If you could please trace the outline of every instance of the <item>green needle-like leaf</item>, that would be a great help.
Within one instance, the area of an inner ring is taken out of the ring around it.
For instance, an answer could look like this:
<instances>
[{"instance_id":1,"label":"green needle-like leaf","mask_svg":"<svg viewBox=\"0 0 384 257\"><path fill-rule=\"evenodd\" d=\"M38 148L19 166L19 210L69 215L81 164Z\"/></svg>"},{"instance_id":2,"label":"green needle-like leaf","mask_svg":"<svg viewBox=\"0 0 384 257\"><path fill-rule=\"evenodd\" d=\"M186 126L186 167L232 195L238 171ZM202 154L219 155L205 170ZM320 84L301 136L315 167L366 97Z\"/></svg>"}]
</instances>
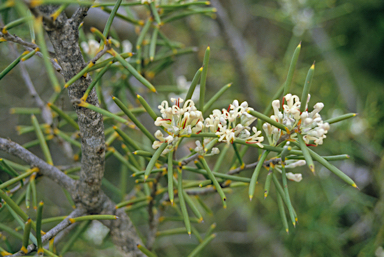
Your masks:
<instances>
[{"instance_id":1,"label":"green needle-like leaf","mask_svg":"<svg viewBox=\"0 0 384 257\"><path fill-rule=\"evenodd\" d=\"M205 170L206 170L209 177L213 183L222 200L223 206L225 209L226 207L226 197L224 192L223 191L223 190L218 182L215 177L208 165L206 161L203 156L199 156L199 160L200 160Z\"/></svg>"},{"instance_id":2,"label":"green needle-like leaf","mask_svg":"<svg viewBox=\"0 0 384 257\"><path fill-rule=\"evenodd\" d=\"M232 83L231 82L220 89L204 106L203 111L204 114L221 96L231 87Z\"/></svg>"},{"instance_id":3,"label":"green needle-like leaf","mask_svg":"<svg viewBox=\"0 0 384 257\"><path fill-rule=\"evenodd\" d=\"M315 167L312 158L304 141L301 134L298 134L297 136L300 148L302 150L303 154L304 157L309 168L314 174L315 170Z\"/></svg>"},{"instance_id":4,"label":"green needle-like leaf","mask_svg":"<svg viewBox=\"0 0 384 257\"><path fill-rule=\"evenodd\" d=\"M97 74L96 78L94 78L81 99L82 101L86 101L88 96L97 83L109 68L113 62L111 61Z\"/></svg>"},{"instance_id":5,"label":"green needle-like leaf","mask_svg":"<svg viewBox=\"0 0 384 257\"><path fill-rule=\"evenodd\" d=\"M203 69L201 74L200 85L200 90L199 107L198 109L202 111L203 113L205 100L206 83L208 68L209 61L210 55L210 47L208 46L205 52L203 63Z\"/></svg>"},{"instance_id":6,"label":"green needle-like leaf","mask_svg":"<svg viewBox=\"0 0 384 257\"><path fill-rule=\"evenodd\" d=\"M151 19L147 19L147 20L142 29L137 40L136 45L136 49L140 49L142 45L144 38L146 35L151 25Z\"/></svg>"},{"instance_id":7,"label":"green needle-like leaf","mask_svg":"<svg viewBox=\"0 0 384 257\"><path fill-rule=\"evenodd\" d=\"M178 193L179 203L184 220L185 225L188 235L191 235L191 226L185 201L183 191L182 173L182 169L178 169Z\"/></svg>"},{"instance_id":8,"label":"green needle-like leaf","mask_svg":"<svg viewBox=\"0 0 384 257\"><path fill-rule=\"evenodd\" d=\"M293 207L291 203L287 182L286 172L285 170L285 166L283 162L282 165L282 178L284 190L285 195L287 203L287 205L291 219L292 222L294 226L296 225L296 221L294 212ZM284 161L283 159L282 162Z\"/></svg>"},{"instance_id":9,"label":"green needle-like leaf","mask_svg":"<svg viewBox=\"0 0 384 257\"><path fill-rule=\"evenodd\" d=\"M152 108L146 101L142 96L138 95L137 94L137 98L147 112L152 118L154 120L156 120L158 116Z\"/></svg>"},{"instance_id":10,"label":"green needle-like leaf","mask_svg":"<svg viewBox=\"0 0 384 257\"><path fill-rule=\"evenodd\" d=\"M16 66L24 56L28 54L28 52L25 52L22 54L8 66L0 73L0 80Z\"/></svg>"},{"instance_id":11,"label":"green needle-like leaf","mask_svg":"<svg viewBox=\"0 0 384 257\"><path fill-rule=\"evenodd\" d=\"M295 50L290 64L290 65L288 73L286 80L284 84L284 90L283 94L284 96L290 92L290 86L292 82L293 76L299 56L301 48L301 41Z\"/></svg>"},{"instance_id":12,"label":"green needle-like leaf","mask_svg":"<svg viewBox=\"0 0 384 257\"><path fill-rule=\"evenodd\" d=\"M122 65L125 68L139 81L151 91L154 92L156 92L156 90L154 86L139 73L135 70L133 66L126 61L123 57L114 50L112 49L110 52Z\"/></svg>"},{"instance_id":13,"label":"green needle-like leaf","mask_svg":"<svg viewBox=\"0 0 384 257\"><path fill-rule=\"evenodd\" d=\"M315 63L313 63L313 64L308 71L304 86L303 88L301 100L302 102L300 109L301 112L304 112L305 110L306 103L308 96L312 80L314 73L315 67Z\"/></svg>"},{"instance_id":14,"label":"green needle-like leaf","mask_svg":"<svg viewBox=\"0 0 384 257\"><path fill-rule=\"evenodd\" d=\"M103 34L105 38L107 38L109 34L110 29L112 25L112 23L116 15L122 1L123 0L117 0L112 11L111 10L110 15L104 28Z\"/></svg>"},{"instance_id":15,"label":"green needle-like leaf","mask_svg":"<svg viewBox=\"0 0 384 257\"><path fill-rule=\"evenodd\" d=\"M154 59L155 57L156 46L158 34L159 29L158 28L154 28L151 39L150 43L150 47L149 54L151 63Z\"/></svg>"},{"instance_id":16,"label":"green needle-like leaf","mask_svg":"<svg viewBox=\"0 0 384 257\"><path fill-rule=\"evenodd\" d=\"M91 67L94 66L95 63L91 62L89 64L78 73L69 80L68 80L64 86L64 88L68 88L70 86L79 79L84 76L85 77L87 72L88 72Z\"/></svg>"},{"instance_id":17,"label":"green needle-like leaf","mask_svg":"<svg viewBox=\"0 0 384 257\"><path fill-rule=\"evenodd\" d=\"M188 90L187 94L185 98L185 102L186 101L190 99L191 99L195 89L201 77L201 74L203 70L203 67L201 67L196 73L193 78L190 86Z\"/></svg>"},{"instance_id":18,"label":"green needle-like leaf","mask_svg":"<svg viewBox=\"0 0 384 257\"><path fill-rule=\"evenodd\" d=\"M190 257L194 257L198 255L206 245L210 243L216 236L216 234L211 234L211 235L207 237L187 256Z\"/></svg>"},{"instance_id":19,"label":"green needle-like leaf","mask_svg":"<svg viewBox=\"0 0 384 257\"><path fill-rule=\"evenodd\" d=\"M70 223L73 223L81 221L99 220L116 220L118 217L114 215L85 215L87 216L82 216L74 218L71 218L69 219Z\"/></svg>"},{"instance_id":20,"label":"green needle-like leaf","mask_svg":"<svg viewBox=\"0 0 384 257\"><path fill-rule=\"evenodd\" d=\"M341 115L341 116L329 119L324 122L327 123L331 124L345 120L356 116L358 115L355 113L349 113L347 114Z\"/></svg>"},{"instance_id":21,"label":"green needle-like leaf","mask_svg":"<svg viewBox=\"0 0 384 257\"><path fill-rule=\"evenodd\" d=\"M113 129L120 135L124 142L130 146L134 149L136 150L140 150L141 149L130 137L119 128L117 126L113 126Z\"/></svg>"},{"instance_id":22,"label":"green needle-like leaf","mask_svg":"<svg viewBox=\"0 0 384 257\"><path fill-rule=\"evenodd\" d=\"M284 227L286 232L289 233L289 229L286 215L283 203L282 198L280 194L277 194L277 199L279 211L282 221Z\"/></svg>"},{"instance_id":23,"label":"green needle-like leaf","mask_svg":"<svg viewBox=\"0 0 384 257\"><path fill-rule=\"evenodd\" d=\"M288 131L288 127L287 129L283 124L279 123L275 120L274 120L263 114L253 110L248 110L248 113L268 123L269 123L274 126L285 131Z\"/></svg>"},{"instance_id":24,"label":"green needle-like leaf","mask_svg":"<svg viewBox=\"0 0 384 257\"><path fill-rule=\"evenodd\" d=\"M264 190L264 198L268 198L267 197L269 193L270 187L272 176L272 170L269 172L268 173L266 179Z\"/></svg>"},{"instance_id":25,"label":"green needle-like leaf","mask_svg":"<svg viewBox=\"0 0 384 257\"><path fill-rule=\"evenodd\" d=\"M112 97L113 100L118 106L129 118L151 141L152 142L156 141L155 137L147 130L144 126L131 112L118 98L114 97Z\"/></svg>"},{"instance_id":26,"label":"green needle-like leaf","mask_svg":"<svg viewBox=\"0 0 384 257\"><path fill-rule=\"evenodd\" d=\"M44 250L43 250L41 230L42 218L42 214L44 203L42 202L40 202L37 210L36 225L36 237L37 241L38 251L37 251L39 255L43 253Z\"/></svg>"},{"instance_id":27,"label":"green needle-like leaf","mask_svg":"<svg viewBox=\"0 0 384 257\"><path fill-rule=\"evenodd\" d=\"M136 203L142 202L145 201L150 200L150 197L148 196L143 196L141 197L133 198L133 199L126 201L124 201L116 205L116 209L124 207L127 207Z\"/></svg>"},{"instance_id":28,"label":"green needle-like leaf","mask_svg":"<svg viewBox=\"0 0 384 257\"><path fill-rule=\"evenodd\" d=\"M167 175L168 179L168 193L171 204L173 205L174 199L173 182L173 155L174 151L173 150L168 153L168 171Z\"/></svg>"},{"instance_id":29,"label":"green needle-like leaf","mask_svg":"<svg viewBox=\"0 0 384 257\"><path fill-rule=\"evenodd\" d=\"M255 169L252 175L249 187L249 199L252 200L254 194L255 188L260 171L269 152L268 150L265 150L261 156Z\"/></svg>"},{"instance_id":30,"label":"green needle-like leaf","mask_svg":"<svg viewBox=\"0 0 384 257\"><path fill-rule=\"evenodd\" d=\"M144 246L140 244L137 244L137 248L143 253L147 256L150 257L157 257L157 255L149 250Z\"/></svg>"},{"instance_id":31,"label":"green needle-like leaf","mask_svg":"<svg viewBox=\"0 0 384 257\"><path fill-rule=\"evenodd\" d=\"M84 107L90 109L103 115L111 118L116 120L117 121L121 122L128 125L128 121L125 119L115 114L103 109L93 105L86 102L81 102L77 104L79 105L78 106Z\"/></svg>"},{"instance_id":32,"label":"green needle-like leaf","mask_svg":"<svg viewBox=\"0 0 384 257\"><path fill-rule=\"evenodd\" d=\"M1 158L0 159L0 169L4 171L10 175L10 176L15 177L19 176L19 174Z\"/></svg>"},{"instance_id":33,"label":"green needle-like leaf","mask_svg":"<svg viewBox=\"0 0 384 257\"><path fill-rule=\"evenodd\" d=\"M336 167L332 165L322 157L312 150L308 148L309 152L314 160L318 161L321 164L340 178L348 184L356 188L358 188L355 182L344 173Z\"/></svg>"},{"instance_id":34,"label":"green needle-like leaf","mask_svg":"<svg viewBox=\"0 0 384 257\"><path fill-rule=\"evenodd\" d=\"M182 191L183 193L184 198L186 202L196 217L198 218L199 222L199 223L203 222L203 218L202 215L196 206L193 202L189 195L184 191Z\"/></svg>"},{"instance_id":35,"label":"green needle-like leaf","mask_svg":"<svg viewBox=\"0 0 384 257\"><path fill-rule=\"evenodd\" d=\"M49 78L51 82L55 92L60 92L61 90L60 84L55 74L54 68L53 67L50 61L50 58L46 44L44 36L42 18L41 16L35 19L35 21L34 26L35 24L35 29L39 43L40 49L43 55L44 64L45 64Z\"/></svg>"},{"instance_id":36,"label":"green needle-like leaf","mask_svg":"<svg viewBox=\"0 0 384 257\"><path fill-rule=\"evenodd\" d=\"M51 155L43 134L41 130L38 122L35 116L31 114L31 118L32 124L35 130L36 135L39 141L40 145L41 148L45 157L47 163L51 165L53 165L53 163Z\"/></svg>"},{"instance_id":37,"label":"green needle-like leaf","mask_svg":"<svg viewBox=\"0 0 384 257\"><path fill-rule=\"evenodd\" d=\"M153 168L154 167L156 162L159 158L164 149L167 147L168 143L164 142L156 151L153 155L150 161L147 166L144 176L144 180L146 180L151 172Z\"/></svg>"},{"instance_id":38,"label":"green needle-like leaf","mask_svg":"<svg viewBox=\"0 0 384 257\"><path fill-rule=\"evenodd\" d=\"M22 246L20 251L24 253L25 254L29 253L28 252L27 248L29 243L29 239L31 228L32 221L29 217L25 223L24 228L24 230Z\"/></svg>"}]
</instances>

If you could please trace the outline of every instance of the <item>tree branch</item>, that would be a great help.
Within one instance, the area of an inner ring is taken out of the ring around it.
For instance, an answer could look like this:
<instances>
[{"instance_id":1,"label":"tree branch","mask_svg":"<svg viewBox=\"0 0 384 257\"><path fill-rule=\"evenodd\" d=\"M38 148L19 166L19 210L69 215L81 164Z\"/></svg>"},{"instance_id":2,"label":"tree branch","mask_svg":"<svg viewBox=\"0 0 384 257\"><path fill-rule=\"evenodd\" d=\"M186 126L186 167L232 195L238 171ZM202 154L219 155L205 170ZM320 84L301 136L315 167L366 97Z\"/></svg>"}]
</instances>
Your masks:
<instances>
[{"instance_id":1,"label":"tree branch","mask_svg":"<svg viewBox=\"0 0 384 257\"><path fill-rule=\"evenodd\" d=\"M74 189L75 181L62 172L54 166L50 165L20 145L7 139L0 138L0 148L1 150L18 157L23 160L27 163L32 167L39 167L39 173L46 176L60 185L69 191L73 191Z\"/></svg>"},{"instance_id":2,"label":"tree branch","mask_svg":"<svg viewBox=\"0 0 384 257\"><path fill-rule=\"evenodd\" d=\"M79 209L77 208L62 221L53 228L47 232L43 237L42 235L42 243L44 243L56 236L58 233L62 231L68 227L73 224L68 219L73 218L81 216L86 213L84 209ZM30 244L27 248L27 254L28 254L36 249L36 245L34 244ZM11 256L23 256L26 254L23 252L18 252L15 254Z\"/></svg>"},{"instance_id":3,"label":"tree branch","mask_svg":"<svg viewBox=\"0 0 384 257\"><path fill-rule=\"evenodd\" d=\"M4 34L1 31L0 33L0 37L2 37L8 41L13 42L19 44L23 46L29 51L31 51L39 47L37 45L33 43L22 40L21 38L15 35L12 35L8 33ZM54 59L50 58L50 60L52 64L57 72L59 72L63 69L60 66ZM41 58L43 58L43 57L42 53L38 51L36 54L37 55ZM52 58L54 54L55 53L50 52L49 53Z\"/></svg>"},{"instance_id":4,"label":"tree branch","mask_svg":"<svg viewBox=\"0 0 384 257\"><path fill-rule=\"evenodd\" d=\"M84 19L87 15L88 11L89 10L91 6L80 6L72 16L71 19L72 19L78 27L80 24Z\"/></svg>"}]
</instances>

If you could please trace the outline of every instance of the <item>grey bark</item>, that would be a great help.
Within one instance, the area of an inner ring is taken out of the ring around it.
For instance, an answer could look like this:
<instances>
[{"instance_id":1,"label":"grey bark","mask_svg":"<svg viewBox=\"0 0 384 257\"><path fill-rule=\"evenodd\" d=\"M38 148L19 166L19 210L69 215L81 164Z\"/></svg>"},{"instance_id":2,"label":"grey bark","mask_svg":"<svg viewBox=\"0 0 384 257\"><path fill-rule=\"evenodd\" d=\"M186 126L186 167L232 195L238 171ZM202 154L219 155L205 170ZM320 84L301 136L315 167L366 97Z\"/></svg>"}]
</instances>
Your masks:
<instances>
[{"instance_id":1,"label":"grey bark","mask_svg":"<svg viewBox=\"0 0 384 257\"><path fill-rule=\"evenodd\" d=\"M105 144L103 119L102 115L91 110L77 106L78 101L83 95L91 82L91 78L88 75L87 78L82 77L74 83L68 88L68 92L70 100L78 116L78 123L80 130L82 149L82 153L80 178L75 184L75 189L71 192L78 208L84 208L89 214L104 213L114 213L119 216L119 220L106 222L111 230L111 237L116 246L124 252L126 256L144 256L137 248L136 244L142 243L136 232L131 221L124 211L115 209L115 204L101 191L101 181L104 174L105 156ZM78 26L86 14L87 9L81 8L72 18L68 19L63 12L54 23L45 23L45 29L53 46L58 61L61 67L65 81L69 80L86 66L78 44ZM38 12L48 17L54 12L56 7L51 5L47 5L38 7ZM87 99L87 102L98 107L99 103L95 90L92 90Z\"/></svg>"}]
</instances>

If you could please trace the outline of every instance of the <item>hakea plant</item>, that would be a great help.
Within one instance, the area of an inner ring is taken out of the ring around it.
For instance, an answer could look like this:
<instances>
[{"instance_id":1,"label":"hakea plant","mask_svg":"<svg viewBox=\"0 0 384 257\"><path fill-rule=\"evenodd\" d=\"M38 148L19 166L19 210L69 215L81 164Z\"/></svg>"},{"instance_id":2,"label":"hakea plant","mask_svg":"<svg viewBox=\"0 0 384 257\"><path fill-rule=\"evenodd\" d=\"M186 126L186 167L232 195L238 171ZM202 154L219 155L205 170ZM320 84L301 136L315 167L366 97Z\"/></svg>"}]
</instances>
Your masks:
<instances>
[{"instance_id":1,"label":"hakea plant","mask_svg":"<svg viewBox=\"0 0 384 257\"><path fill-rule=\"evenodd\" d=\"M7 1L0 8L10 8L16 6L18 11L25 11L24 16L1 29L1 41L11 41L34 48L30 53L26 52L0 73L0 80L21 61L31 58L41 49L49 76L55 91L47 106L34 95L41 109L49 114L42 117L55 128L41 130L50 126L40 124L34 114L31 119L32 126L20 128L19 133L35 132L37 139L22 146L0 137L0 150L19 156L31 166L26 166L0 159L0 169L13 178L0 185L0 196L7 204L0 207L0 212L9 209L8 214L18 221L23 220L24 239L20 254L25 255L37 250L40 255L44 252L50 256L56 256L52 238L75 222L98 219L110 227L112 240L129 256L156 256L151 250L156 236L170 234L170 231L159 229L158 219L167 209L170 203L180 208L176 217L162 217L174 221L183 220L185 225L179 232L191 235L192 231L200 243L189 256L195 256L215 237L211 229L207 231L204 240L192 225L187 206L192 212L196 222L203 222L203 215L190 196L218 193L225 208L229 187L247 186L249 190L249 198L252 200L262 167L268 170L264 187L264 197L268 196L271 182L275 185L278 204L284 228L288 232L286 207L293 225L297 223L297 216L290 199L287 180L299 182L303 179L300 173L286 172L286 169L306 165L314 172L314 159L352 186L357 187L353 181L328 161L347 159L347 155L331 156L321 156L308 147L322 145L331 124L355 116L351 113L324 122L319 113L324 105L318 102L309 113L309 90L314 70L314 65L309 69L301 99L306 105L301 104L298 96L290 94L290 86L301 46L296 48L283 90L282 107L279 100L282 90L272 102L273 115L268 117L270 109L261 114L245 102L234 101L223 109L215 109L209 114L204 116L219 97L228 90L231 84L225 86L206 102L205 96L210 47L206 50L202 68L198 69L190 85L185 98L172 98L171 103L163 100L159 106L160 116L141 95L136 96L143 108L127 108L128 99L120 100L116 97L112 98L123 113L111 113L103 99L100 103L94 88L103 75L109 70L115 77L133 76L152 93L158 90L146 79L160 73L169 63L169 57L193 52L193 48L184 48L168 39L161 31L162 25L187 16L200 13L213 14L216 8L198 8L210 3L202 1L182 3L183 11L179 14L180 0L162 6L150 0L143 0L132 3L146 7L152 15L143 21L117 13L122 1L107 3L82 2L83 6L66 22L62 16L67 4L61 5L58 9L45 6L33 14L40 16L33 19L39 45L24 42L6 31L28 21L26 8L34 9L51 1L39 0L26 5L21 1ZM45 233L41 231L43 203L37 206L36 181L41 176L47 176L64 188L69 202L76 209L67 217L59 217L60 223ZM101 43L94 41L83 44L83 54L90 59L88 65L84 60L77 42L71 42L69 38L77 39L80 25L90 6L111 13L103 33L94 28L90 31L101 39ZM115 40L107 37L113 20L116 14L142 29L135 44L137 53L118 53L118 44L112 44ZM55 166L47 142L55 137L70 155L82 156L82 163L63 167ZM144 208L148 210L150 229L145 247L126 212ZM124 168L121 172L121 185L119 189L103 177L105 159L114 156ZM44 38L42 18L51 27L48 36L64 34L75 51L71 52L56 38L51 38L59 63L65 63L61 68L56 60L51 60ZM38 211L36 222L32 222L24 210L19 206L25 196L16 202L11 195L25 188L26 209L32 194L34 208ZM63 90L68 90L73 104L76 108L78 120L54 104ZM197 139L196 144L189 155L176 159L176 153L183 140L189 138ZM136 116L147 112L159 129L152 135ZM228 151L232 146L235 157L226 173L219 171ZM257 148L263 151L260 156L255 156L252 163L244 164L243 157L247 150ZM80 225L77 231L60 252L62 256L90 222ZM122 196L121 202L115 203L105 195L100 184ZM136 179L137 186L127 195L127 174L129 170ZM45 161L34 155L25 148L40 144ZM119 83L112 88L124 91L128 87L133 96L139 90L135 87ZM54 73L54 67L62 72L66 82L61 88ZM209 167L206 158L215 154L219 156L213 170ZM200 83L199 99L197 104L191 99L198 83ZM195 180L183 180L184 171L199 175ZM125 151L125 157L111 145L116 141L122 141L121 149ZM1 229L20 237L14 229L0 222ZM133 139L134 129L140 131L148 140ZM156 51L158 34L163 39L164 50ZM250 178L237 175L243 171L255 168ZM29 243L31 227L35 231L37 242ZM62 119L57 126L52 123L53 112ZM57 26L55 21L59 16L66 26ZM43 244L49 241L53 243L49 250L43 249ZM196 199L205 211L209 208L200 199ZM152 146L155 152L145 151L147 143ZM72 130L61 131L61 127L67 124ZM10 254L0 247L0 254L4 256ZM69 143L79 150L75 155ZM104 128L103 120L108 118L112 126L107 122ZM162 178L166 178L167 183L158 183ZM92 72L97 72L92 81L90 77ZM103 58L106 53L111 54L110 58ZM264 138L268 139L268 144L264 144ZM123 231L129 227L133 231ZM224 146L219 150L220 142ZM106 213L117 215L100 215ZM110 221L119 218L118 222Z\"/></svg>"}]
</instances>

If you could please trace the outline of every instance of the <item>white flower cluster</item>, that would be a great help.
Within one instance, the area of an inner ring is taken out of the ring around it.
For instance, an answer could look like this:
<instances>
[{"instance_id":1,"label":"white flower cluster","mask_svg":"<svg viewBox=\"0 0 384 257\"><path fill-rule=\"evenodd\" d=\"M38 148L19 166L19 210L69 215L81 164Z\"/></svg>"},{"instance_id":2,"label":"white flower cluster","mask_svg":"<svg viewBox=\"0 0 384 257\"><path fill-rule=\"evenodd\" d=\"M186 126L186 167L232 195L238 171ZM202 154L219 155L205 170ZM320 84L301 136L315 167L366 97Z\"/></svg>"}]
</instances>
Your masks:
<instances>
[{"instance_id":1,"label":"white flower cluster","mask_svg":"<svg viewBox=\"0 0 384 257\"><path fill-rule=\"evenodd\" d=\"M166 138L160 130L156 131L155 136L159 141L155 141L152 146L153 149L156 149L164 142L168 143L168 147L164 150L163 154L168 152L175 147L176 147L180 137L183 136L187 136L193 134L197 134L201 132L203 128L203 123L204 119L202 115L202 112L197 110L193 101L188 99L183 105L184 100L180 98L171 98L171 101L175 103L170 107L167 101L163 101L158 107L160 110L162 116L157 118L154 125L163 127L165 131L169 134Z\"/></svg>"},{"instance_id":2,"label":"white flower cluster","mask_svg":"<svg viewBox=\"0 0 384 257\"><path fill-rule=\"evenodd\" d=\"M222 111L217 109L213 110L213 113L209 115L209 117L205 119L204 124L205 131L214 133L219 136L219 142L225 142L228 144L233 143L236 138L243 139L250 144L257 144L262 148L261 142L264 140L264 136L259 136L261 133L261 131L257 131L256 127L253 127L252 130L255 134L251 135L251 129L249 126L257 119L249 114L248 115L248 110L253 110L253 108L249 107L247 102L244 102L239 105L239 101L235 100L230 104L228 109L222 109Z\"/></svg>"},{"instance_id":3,"label":"white flower cluster","mask_svg":"<svg viewBox=\"0 0 384 257\"><path fill-rule=\"evenodd\" d=\"M261 143L265 137L260 136L261 131L257 131L256 127L252 127L253 135L251 135L251 128L248 126L257 119L246 112L249 110L253 110L253 108L249 107L247 102L243 102L240 106L237 100L234 100L227 110L226 109L220 110L216 109L204 120L201 111L197 110L193 101L188 99L183 105L184 100L180 98L170 98L174 104L170 107L167 101L163 101L158 107L162 116L157 118L155 122L155 126L161 126L169 134L166 138L159 129L154 136L160 141L155 141L152 146L156 150L164 141L169 145L163 153L164 154L176 147L180 137L203 132L209 132L214 133L219 136L219 142L233 143L236 138L243 139L250 144L257 144L262 147ZM200 142L196 144L196 152L203 153L204 149ZM213 148L211 154L215 154L219 152L217 148ZM207 144L211 139L205 137L204 144Z\"/></svg>"},{"instance_id":4,"label":"white flower cluster","mask_svg":"<svg viewBox=\"0 0 384 257\"><path fill-rule=\"evenodd\" d=\"M329 129L329 123L324 123L319 113L325 105L320 102L315 104L312 112L308 113L308 103L310 99L310 95L308 94L305 111L301 113L300 112L301 101L297 95L287 94L283 99L283 113L280 110L280 100L275 100L271 103L275 114L270 117L273 119L287 127L289 131L294 130L295 133L291 135L294 137L296 132L302 134L305 142L308 146L313 141L316 146L323 143L323 139L326 138L326 135ZM283 131L268 123L264 123L263 128L271 145L275 145L282 134L286 134L288 131ZM287 103L284 104L284 99Z\"/></svg>"}]
</instances>

